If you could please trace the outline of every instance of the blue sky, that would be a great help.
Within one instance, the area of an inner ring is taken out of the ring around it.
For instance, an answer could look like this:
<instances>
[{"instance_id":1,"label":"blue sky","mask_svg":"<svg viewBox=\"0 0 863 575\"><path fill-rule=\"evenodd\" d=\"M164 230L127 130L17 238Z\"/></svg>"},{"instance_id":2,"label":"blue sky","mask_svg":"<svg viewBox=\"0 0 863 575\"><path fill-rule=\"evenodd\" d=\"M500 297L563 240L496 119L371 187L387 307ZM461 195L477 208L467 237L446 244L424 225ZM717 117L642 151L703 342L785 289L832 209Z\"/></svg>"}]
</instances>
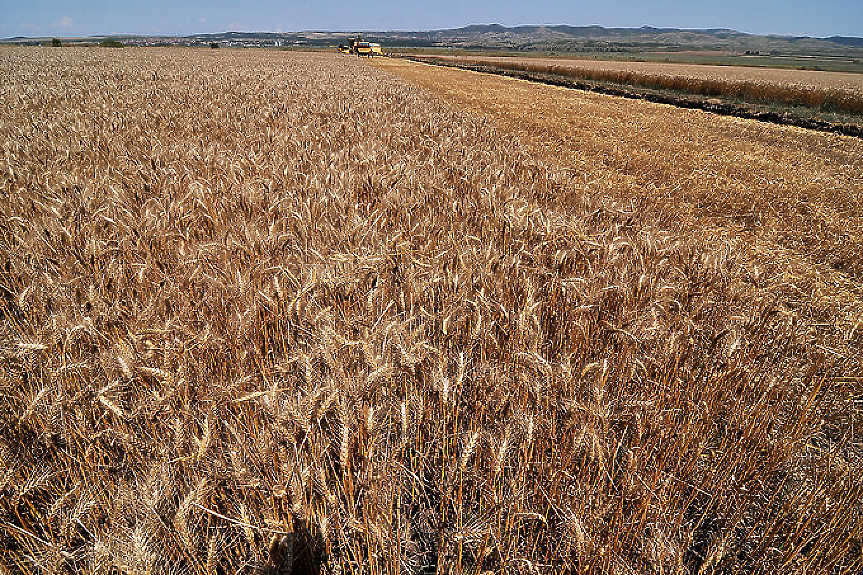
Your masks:
<instances>
[{"instance_id":1,"label":"blue sky","mask_svg":"<svg viewBox=\"0 0 863 575\"><path fill-rule=\"evenodd\" d=\"M0 37L25 36L76 36L118 33L153 34L185 34L234 30L258 31L343 30L417 30L456 27L474 23L602 25L608 27L636 27L647 25L660 27L703 28L725 27L746 32L817 36L863 36L863 0L716 0L709 2L694 0L535 0L529 1L507 0L328 0L284 1L254 0L243 2L223 0L0 0Z\"/></svg>"}]
</instances>

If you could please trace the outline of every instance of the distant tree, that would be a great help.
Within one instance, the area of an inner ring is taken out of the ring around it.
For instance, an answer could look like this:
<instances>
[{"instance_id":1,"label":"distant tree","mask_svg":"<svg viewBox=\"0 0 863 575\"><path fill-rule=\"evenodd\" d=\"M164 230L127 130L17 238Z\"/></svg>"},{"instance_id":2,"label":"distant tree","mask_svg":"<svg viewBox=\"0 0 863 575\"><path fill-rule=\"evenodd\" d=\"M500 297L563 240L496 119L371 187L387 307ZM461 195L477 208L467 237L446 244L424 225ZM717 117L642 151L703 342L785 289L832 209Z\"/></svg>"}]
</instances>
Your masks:
<instances>
[{"instance_id":1,"label":"distant tree","mask_svg":"<svg viewBox=\"0 0 863 575\"><path fill-rule=\"evenodd\" d=\"M51 46L54 47L61 47L62 45L62 43L60 39L58 38L52 38L51 42Z\"/></svg>"},{"instance_id":2,"label":"distant tree","mask_svg":"<svg viewBox=\"0 0 863 575\"><path fill-rule=\"evenodd\" d=\"M209 44L210 48L215 49L219 48L219 44L217 42L213 42Z\"/></svg>"},{"instance_id":3,"label":"distant tree","mask_svg":"<svg viewBox=\"0 0 863 575\"><path fill-rule=\"evenodd\" d=\"M122 43L116 40L109 39L105 39L100 42L99 46L103 47L116 48L123 47Z\"/></svg>"}]
</instances>

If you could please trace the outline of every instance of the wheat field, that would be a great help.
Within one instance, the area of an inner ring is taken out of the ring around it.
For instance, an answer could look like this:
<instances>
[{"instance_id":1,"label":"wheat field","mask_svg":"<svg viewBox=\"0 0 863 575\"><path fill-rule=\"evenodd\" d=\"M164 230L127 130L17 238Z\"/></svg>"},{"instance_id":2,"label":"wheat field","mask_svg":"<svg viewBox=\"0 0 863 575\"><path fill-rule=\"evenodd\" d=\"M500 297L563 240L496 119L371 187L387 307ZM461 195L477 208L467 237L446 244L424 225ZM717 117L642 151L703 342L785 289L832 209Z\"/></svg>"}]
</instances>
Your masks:
<instances>
[{"instance_id":1,"label":"wheat field","mask_svg":"<svg viewBox=\"0 0 863 575\"><path fill-rule=\"evenodd\" d=\"M863 95L863 75L854 73L813 70L803 70L761 67L678 63L598 60L554 58L506 57L482 56L483 60L498 62L516 61L533 64L550 64L588 70L624 72L630 71L659 76L684 76L704 80L714 79L732 82L759 82L794 86L804 89L835 89ZM446 57L454 60L465 59L470 57Z\"/></svg>"},{"instance_id":2,"label":"wheat field","mask_svg":"<svg viewBox=\"0 0 863 575\"><path fill-rule=\"evenodd\" d=\"M733 250L745 255L751 270L757 265L760 277L770 277L783 304L806 316L818 331L834 330L833 344L863 362L859 347L845 345L863 314L860 282L863 268L863 140L792 127L782 127L754 121L551 86L501 76L421 64L401 59L375 60L375 65L395 74L453 104L471 110L517 138L531 156L578 176L573 186L614 203L622 210L679 236L698 238L706 255Z\"/></svg>"},{"instance_id":3,"label":"wheat field","mask_svg":"<svg viewBox=\"0 0 863 575\"><path fill-rule=\"evenodd\" d=\"M853 573L863 568L860 354L863 325L848 315L840 335L824 336L817 316L788 304L786 279L747 245L667 225L679 198L665 194L649 204L610 181L586 180L597 174L537 152L531 137L357 57L268 51L47 49L0 49L0 331L0 564L9 573ZM837 210L860 204L856 164L850 163L850 191ZM813 225L805 233L832 241L834 230ZM703 215L684 209L680 217L694 223Z\"/></svg>"},{"instance_id":4,"label":"wheat field","mask_svg":"<svg viewBox=\"0 0 863 575\"><path fill-rule=\"evenodd\" d=\"M722 96L757 102L776 103L842 112L858 115L863 114L863 74L824 71L656 62L626 62L548 58L477 56L443 56L417 57L466 65L490 66L502 69L554 75L683 92L706 96Z\"/></svg>"}]
</instances>

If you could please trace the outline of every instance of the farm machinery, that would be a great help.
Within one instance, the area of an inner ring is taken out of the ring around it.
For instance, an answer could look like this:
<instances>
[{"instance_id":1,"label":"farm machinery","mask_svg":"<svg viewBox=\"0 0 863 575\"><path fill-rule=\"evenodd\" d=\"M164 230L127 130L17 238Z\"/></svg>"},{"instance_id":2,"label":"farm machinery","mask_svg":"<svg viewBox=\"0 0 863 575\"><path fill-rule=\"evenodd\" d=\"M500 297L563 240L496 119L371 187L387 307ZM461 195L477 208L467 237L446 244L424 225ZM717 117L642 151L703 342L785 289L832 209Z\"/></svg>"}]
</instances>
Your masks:
<instances>
[{"instance_id":1,"label":"farm machinery","mask_svg":"<svg viewBox=\"0 0 863 575\"><path fill-rule=\"evenodd\" d=\"M355 54L359 56L366 56L371 57L377 55L382 55L382 50L381 45L382 44L364 41L361 34L358 34L356 38L351 38L346 46L343 44L339 45L339 52L350 54Z\"/></svg>"}]
</instances>

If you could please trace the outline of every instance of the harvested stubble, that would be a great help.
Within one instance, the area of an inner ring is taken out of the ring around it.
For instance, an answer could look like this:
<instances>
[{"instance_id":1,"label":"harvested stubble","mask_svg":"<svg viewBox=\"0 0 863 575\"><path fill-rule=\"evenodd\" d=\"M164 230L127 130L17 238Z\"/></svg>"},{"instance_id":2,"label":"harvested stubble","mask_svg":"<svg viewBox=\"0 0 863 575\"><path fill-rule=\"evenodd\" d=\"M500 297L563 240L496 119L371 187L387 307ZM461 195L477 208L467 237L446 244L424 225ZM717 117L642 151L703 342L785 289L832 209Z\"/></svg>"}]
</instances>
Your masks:
<instances>
[{"instance_id":1,"label":"harvested stubble","mask_svg":"<svg viewBox=\"0 0 863 575\"><path fill-rule=\"evenodd\" d=\"M674 91L705 96L717 96L813 108L828 111L863 114L863 74L700 65L645 62L620 62L537 58L434 56L429 60L441 60L476 66L490 66L501 69L584 79L588 80Z\"/></svg>"},{"instance_id":2,"label":"harvested stubble","mask_svg":"<svg viewBox=\"0 0 863 575\"><path fill-rule=\"evenodd\" d=\"M295 53L157 50L99 51L2 50L2 191L2 370L0 374L0 557L12 572L235 572L260 568L272 572L523 572L848 571L861 568L861 465L854 441L861 422L848 389L855 380L819 355L796 317L777 312L769 281L749 282L745 258L732 250L718 256L694 239L672 236L580 184L578 175L555 169L527 153L515 138L353 58Z\"/></svg>"}]
</instances>

